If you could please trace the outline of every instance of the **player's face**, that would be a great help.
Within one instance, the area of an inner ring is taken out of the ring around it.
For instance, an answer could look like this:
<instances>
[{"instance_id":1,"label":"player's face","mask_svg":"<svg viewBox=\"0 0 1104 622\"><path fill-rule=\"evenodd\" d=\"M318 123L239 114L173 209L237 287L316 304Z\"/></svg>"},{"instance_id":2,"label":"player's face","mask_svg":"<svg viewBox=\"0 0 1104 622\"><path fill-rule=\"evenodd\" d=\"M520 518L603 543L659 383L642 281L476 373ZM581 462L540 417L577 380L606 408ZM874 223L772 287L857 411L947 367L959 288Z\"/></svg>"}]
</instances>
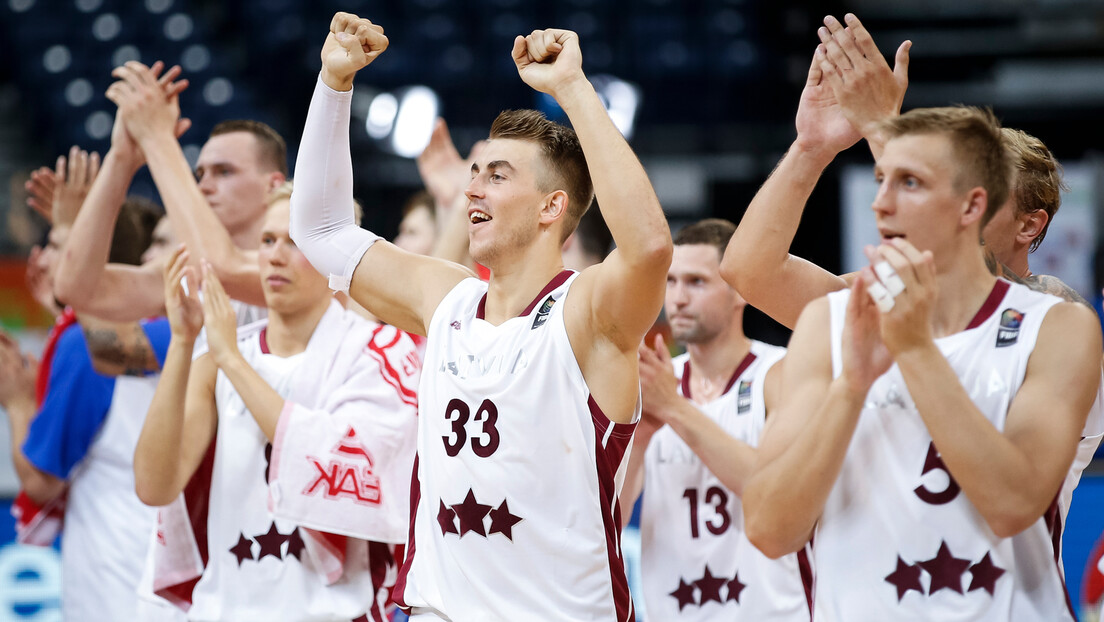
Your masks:
<instances>
[{"instance_id":1,"label":"player's face","mask_svg":"<svg viewBox=\"0 0 1104 622\"><path fill-rule=\"evenodd\" d=\"M150 245L142 255L141 260L143 264L158 260L168 254L178 243L177 239L171 225L170 219L166 216L159 221L153 232Z\"/></svg>"},{"instance_id":2,"label":"player's face","mask_svg":"<svg viewBox=\"0 0 1104 622\"><path fill-rule=\"evenodd\" d=\"M490 268L495 260L506 255L510 249L524 248L536 238L540 230L539 217L541 204L546 194L538 190L537 177L543 166L537 145L527 141L500 138L489 141L472 168L472 179L465 193L469 200L469 245L472 258Z\"/></svg>"},{"instance_id":3,"label":"player's face","mask_svg":"<svg viewBox=\"0 0 1104 622\"><path fill-rule=\"evenodd\" d=\"M683 244L674 246L672 262L668 272L665 305L667 319L675 340L687 344L708 342L729 328L737 310L746 304L736 291L721 278L719 271L720 253L715 246L704 244Z\"/></svg>"},{"instance_id":4,"label":"player's face","mask_svg":"<svg viewBox=\"0 0 1104 622\"><path fill-rule=\"evenodd\" d=\"M198 185L205 198L224 226L233 234L251 227L265 213L265 200L274 183L272 171L263 171L260 163L257 139L247 132L231 132L211 137L203 147L198 158L195 172Z\"/></svg>"},{"instance_id":5,"label":"player's face","mask_svg":"<svg viewBox=\"0 0 1104 622\"><path fill-rule=\"evenodd\" d=\"M310 263L290 238L289 229L290 214L289 201L285 199L276 202L268 208L263 225L260 245L258 249L259 269L266 305L275 312L289 314L305 309L328 297L327 281Z\"/></svg>"},{"instance_id":6,"label":"player's face","mask_svg":"<svg viewBox=\"0 0 1104 622\"><path fill-rule=\"evenodd\" d=\"M399 233L393 243L400 248L419 255L428 255L432 252L436 237L436 226L429 207L425 206L419 206L411 211L404 217L399 226Z\"/></svg>"},{"instance_id":7,"label":"player's face","mask_svg":"<svg viewBox=\"0 0 1104 622\"><path fill-rule=\"evenodd\" d=\"M883 244L893 237L906 237L918 250L934 250L938 259L938 250L947 244L958 232L962 215L969 204L969 193L955 190L956 160L949 138L939 134L915 134L902 136L889 141L875 167L875 177L879 184L878 193L872 206Z\"/></svg>"}]
</instances>

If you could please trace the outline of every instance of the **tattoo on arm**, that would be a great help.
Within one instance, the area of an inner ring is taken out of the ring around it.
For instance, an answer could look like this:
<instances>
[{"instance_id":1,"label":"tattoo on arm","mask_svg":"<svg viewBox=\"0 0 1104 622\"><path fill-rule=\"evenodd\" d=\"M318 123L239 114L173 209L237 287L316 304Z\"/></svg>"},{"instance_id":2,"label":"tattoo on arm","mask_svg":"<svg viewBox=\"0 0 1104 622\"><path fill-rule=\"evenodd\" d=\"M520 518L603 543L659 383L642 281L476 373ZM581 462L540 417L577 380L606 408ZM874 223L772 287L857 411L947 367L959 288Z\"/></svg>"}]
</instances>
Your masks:
<instances>
[{"instance_id":1,"label":"tattoo on arm","mask_svg":"<svg viewBox=\"0 0 1104 622\"><path fill-rule=\"evenodd\" d=\"M148 338L138 323L123 324L89 323L82 318L81 323L95 371L101 374L115 376L121 375L140 376L160 371L160 366Z\"/></svg>"},{"instance_id":2,"label":"tattoo on arm","mask_svg":"<svg viewBox=\"0 0 1104 622\"><path fill-rule=\"evenodd\" d=\"M1075 290L1056 277L1048 275L1037 275L1028 278L1025 284L1034 290L1053 295L1063 299L1064 301L1080 303L1092 309L1092 304L1084 298Z\"/></svg>"}]
</instances>

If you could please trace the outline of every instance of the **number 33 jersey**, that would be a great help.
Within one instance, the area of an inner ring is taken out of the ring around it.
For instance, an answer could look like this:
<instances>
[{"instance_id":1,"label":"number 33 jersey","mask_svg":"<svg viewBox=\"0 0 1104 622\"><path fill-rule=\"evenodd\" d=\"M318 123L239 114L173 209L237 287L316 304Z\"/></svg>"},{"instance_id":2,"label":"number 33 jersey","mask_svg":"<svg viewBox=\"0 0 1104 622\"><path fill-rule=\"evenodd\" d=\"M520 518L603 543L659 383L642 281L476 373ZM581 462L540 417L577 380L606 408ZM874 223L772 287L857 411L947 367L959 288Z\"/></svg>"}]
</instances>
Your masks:
<instances>
[{"instance_id":1,"label":"number 33 jersey","mask_svg":"<svg viewBox=\"0 0 1104 622\"><path fill-rule=\"evenodd\" d=\"M808 561L804 551L772 561L755 548L745 536L741 499L720 481L671 427L665 425L654 433L646 451L641 521L643 586L648 618L659 620L745 620L759 622L809 622L811 586ZM768 370L786 353L784 349L753 340L750 351L732 375L723 395L707 403L693 403L697 408L720 425L731 436L757 447L765 421L764 382ZM687 353L673 360L675 374L680 380L680 394L693 402L690 388L691 366Z\"/></svg>"},{"instance_id":2,"label":"number 33 jersey","mask_svg":"<svg viewBox=\"0 0 1104 622\"><path fill-rule=\"evenodd\" d=\"M623 480L628 450L635 424L612 424L591 398L568 339L563 317L564 303L576 274L565 270L555 277L520 315L495 326L483 319L487 284L472 278L459 283L441 302L431 319L420 389L418 454L412 491L412 520L406 559L395 589L397 603L414 613L464 621L507 620L620 621L634 618L619 542L621 522L617 500Z\"/></svg>"}]
</instances>

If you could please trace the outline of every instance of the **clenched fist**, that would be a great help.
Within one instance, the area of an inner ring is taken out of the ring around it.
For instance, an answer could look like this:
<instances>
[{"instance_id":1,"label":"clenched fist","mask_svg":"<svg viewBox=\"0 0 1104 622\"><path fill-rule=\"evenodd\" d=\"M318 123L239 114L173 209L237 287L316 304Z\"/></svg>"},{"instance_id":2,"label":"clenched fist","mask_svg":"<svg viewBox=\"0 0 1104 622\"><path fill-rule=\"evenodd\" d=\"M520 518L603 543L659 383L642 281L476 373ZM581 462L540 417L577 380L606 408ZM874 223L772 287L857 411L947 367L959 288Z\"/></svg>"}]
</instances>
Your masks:
<instances>
[{"instance_id":1,"label":"clenched fist","mask_svg":"<svg viewBox=\"0 0 1104 622\"><path fill-rule=\"evenodd\" d=\"M335 14L330 27L330 33L327 37L321 53L323 81L332 89L342 91L350 90L356 72L368 65L388 47L388 40L382 27L354 14L340 12Z\"/></svg>"}]
</instances>

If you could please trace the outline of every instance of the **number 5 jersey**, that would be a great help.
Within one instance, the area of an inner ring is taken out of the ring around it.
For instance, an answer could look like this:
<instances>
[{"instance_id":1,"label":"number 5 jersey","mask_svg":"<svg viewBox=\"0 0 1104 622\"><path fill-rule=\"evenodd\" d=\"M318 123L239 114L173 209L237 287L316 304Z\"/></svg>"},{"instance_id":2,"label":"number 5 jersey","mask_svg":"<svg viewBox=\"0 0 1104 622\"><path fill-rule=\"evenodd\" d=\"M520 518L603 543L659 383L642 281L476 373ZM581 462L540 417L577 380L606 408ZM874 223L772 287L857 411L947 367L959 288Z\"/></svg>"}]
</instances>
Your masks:
<instances>
[{"instance_id":1,"label":"number 5 jersey","mask_svg":"<svg viewBox=\"0 0 1104 622\"><path fill-rule=\"evenodd\" d=\"M418 454L412 491L412 516L406 558L395 589L396 601L419 616L468 621L503 620L621 621L634 619L619 542L621 523L617 504L635 424L611 423L591 397L568 340L562 309L576 273L565 270L555 277L520 315L495 326L483 319L487 284L474 278L459 283L441 302L431 319L420 388Z\"/></svg>"}]
</instances>

